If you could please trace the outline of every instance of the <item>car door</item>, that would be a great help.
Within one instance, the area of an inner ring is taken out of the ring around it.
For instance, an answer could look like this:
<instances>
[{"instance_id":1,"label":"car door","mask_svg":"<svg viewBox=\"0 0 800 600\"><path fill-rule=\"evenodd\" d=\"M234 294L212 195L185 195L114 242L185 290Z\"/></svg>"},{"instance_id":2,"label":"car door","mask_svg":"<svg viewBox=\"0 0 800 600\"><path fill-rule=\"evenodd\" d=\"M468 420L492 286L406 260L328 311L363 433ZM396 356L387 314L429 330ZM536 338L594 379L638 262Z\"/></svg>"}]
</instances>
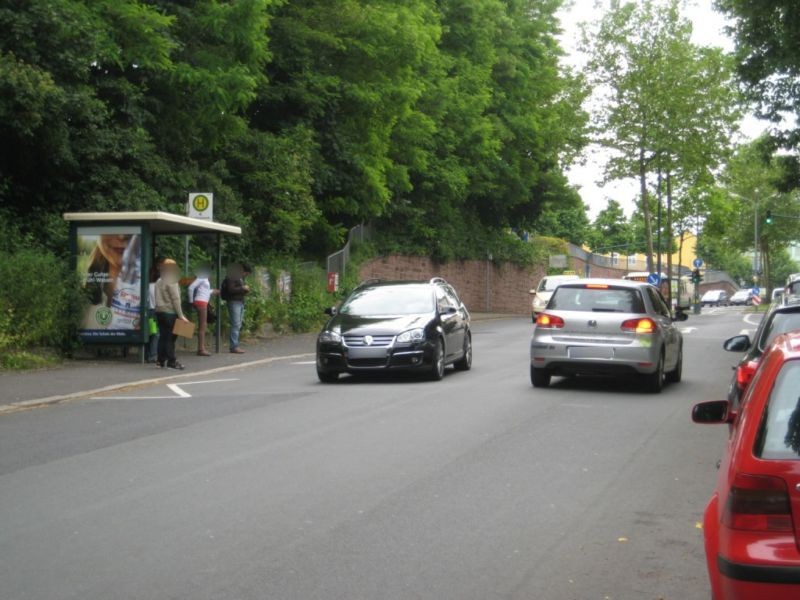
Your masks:
<instances>
[{"instance_id":1,"label":"car door","mask_svg":"<svg viewBox=\"0 0 800 600\"><path fill-rule=\"evenodd\" d=\"M676 365L678 357L679 339L679 335L676 327L672 319L671 313L666 302L660 292L655 288L651 286L647 288L651 303L655 312L654 317L658 323L664 337L665 353L665 364L666 370L672 370Z\"/></svg>"},{"instance_id":2,"label":"car door","mask_svg":"<svg viewBox=\"0 0 800 600\"><path fill-rule=\"evenodd\" d=\"M459 354L463 351L465 338L468 326L468 312L455 291L450 285L445 285L444 290L450 304L456 308L456 311L453 342L453 354Z\"/></svg>"},{"instance_id":3,"label":"car door","mask_svg":"<svg viewBox=\"0 0 800 600\"><path fill-rule=\"evenodd\" d=\"M461 350L463 342L463 334L461 337L461 343L458 342L460 325L459 322L459 313L458 308L446 292L444 286L440 285L436 285L435 293L436 293L437 310L444 335L446 358L449 360L453 355Z\"/></svg>"}]
</instances>

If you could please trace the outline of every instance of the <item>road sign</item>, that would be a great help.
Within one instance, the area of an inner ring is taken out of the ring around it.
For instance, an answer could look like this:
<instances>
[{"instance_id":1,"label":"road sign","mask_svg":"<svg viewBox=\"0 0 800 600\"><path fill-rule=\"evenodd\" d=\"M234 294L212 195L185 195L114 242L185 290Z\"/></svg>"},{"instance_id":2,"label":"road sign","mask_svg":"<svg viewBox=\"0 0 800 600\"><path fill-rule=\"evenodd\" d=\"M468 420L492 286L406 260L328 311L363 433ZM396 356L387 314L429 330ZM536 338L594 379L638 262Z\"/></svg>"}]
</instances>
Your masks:
<instances>
[{"instance_id":1,"label":"road sign","mask_svg":"<svg viewBox=\"0 0 800 600\"><path fill-rule=\"evenodd\" d=\"M655 273L650 273L647 278L647 282L652 285L657 286L659 285L661 281L661 277L659 274Z\"/></svg>"},{"instance_id":2,"label":"road sign","mask_svg":"<svg viewBox=\"0 0 800 600\"><path fill-rule=\"evenodd\" d=\"M693 265L694 267L699 269L703 264L703 260L700 258L695 258L693 262Z\"/></svg>"},{"instance_id":3,"label":"road sign","mask_svg":"<svg viewBox=\"0 0 800 600\"><path fill-rule=\"evenodd\" d=\"M751 290L752 294L755 296L760 296L760 287L756 286L754 286Z\"/></svg>"},{"instance_id":4,"label":"road sign","mask_svg":"<svg viewBox=\"0 0 800 600\"><path fill-rule=\"evenodd\" d=\"M761 299L759 295L754 295L752 299L752 304L755 306L759 306L761 303Z\"/></svg>"},{"instance_id":5,"label":"road sign","mask_svg":"<svg viewBox=\"0 0 800 600\"><path fill-rule=\"evenodd\" d=\"M189 193L188 212L188 216L195 218L209 220L213 220L213 193L208 192L206 193Z\"/></svg>"}]
</instances>

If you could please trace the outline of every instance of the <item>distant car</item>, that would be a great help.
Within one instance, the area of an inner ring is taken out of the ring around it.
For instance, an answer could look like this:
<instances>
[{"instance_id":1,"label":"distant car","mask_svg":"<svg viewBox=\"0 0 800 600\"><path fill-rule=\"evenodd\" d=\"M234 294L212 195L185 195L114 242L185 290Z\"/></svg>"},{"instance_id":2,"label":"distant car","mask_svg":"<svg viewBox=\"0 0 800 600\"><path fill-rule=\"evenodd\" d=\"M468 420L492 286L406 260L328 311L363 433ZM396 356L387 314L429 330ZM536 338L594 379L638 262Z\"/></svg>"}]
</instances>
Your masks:
<instances>
[{"instance_id":1,"label":"distant car","mask_svg":"<svg viewBox=\"0 0 800 600\"><path fill-rule=\"evenodd\" d=\"M763 354L775 338L779 335L791 331L800 330L800 305L786 305L775 307L763 317L752 339L747 335L738 335L728 339L722 344L725 350L735 352L745 352L734 370L734 374L729 388L728 399L734 408L738 406L757 368Z\"/></svg>"},{"instance_id":2,"label":"distant car","mask_svg":"<svg viewBox=\"0 0 800 600\"><path fill-rule=\"evenodd\" d=\"M766 352L739 409L724 401L703 402L693 407L692 418L697 424L728 423L732 428L718 471L716 487L704 512L702 532L713 600L795 600L800 597L800 502L797 497L800 486L800 404L797 399L800 388L800 332L779 336Z\"/></svg>"},{"instance_id":3,"label":"distant car","mask_svg":"<svg viewBox=\"0 0 800 600\"><path fill-rule=\"evenodd\" d=\"M752 289L740 289L731 296L729 300L730 304L735 306L740 305L748 305L752 304L753 295Z\"/></svg>"},{"instance_id":4,"label":"distant car","mask_svg":"<svg viewBox=\"0 0 800 600\"><path fill-rule=\"evenodd\" d=\"M532 295L532 321L536 322L536 316L544 310L554 291L559 284L570 281L574 281L580 278L576 275L552 275L542 278L535 289L531 289L529 293Z\"/></svg>"},{"instance_id":5,"label":"distant car","mask_svg":"<svg viewBox=\"0 0 800 600\"><path fill-rule=\"evenodd\" d=\"M701 298L701 302L702 306L728 306L728 294L723 290L710 290L705 292Z\"/></svg>"},{"instance_id":6,"label":"distant car","mask_svg":"<svg viewBox=\"0 0 800 600\"><path fill-rule=\"evenodd\" d=\"M343 372L356 374L392 370L415 370L423 372L432 380L442 380L446 365L452 364L458 370L470 370L472 363L472 346L469 313L452 286L443 279L435 278L427 282L393 281L368 281L357 287L344 301L338 309L332 308L326 311L331 317L317 338L316 366L318 378L325 383L334 383Z\"/></svg>"},{"instance_id":7,"label":"distant car","mask_svg":"<svg viewBox=\"0 0 800 600\"><path fill-rule=\"evenodd\" d=\"M784 292L784 288L776 288L772 290L771 301L772 304L778 304L782 303Z\"/></svg>"},{"instance_id":8,"label":"distant car","mask_svg":"<svg viewBox=\"0 0 800 600\"><path fill-rule=\"evenodd\" d=\"M548 386L552 376L592 375L597 376L640 376L650 392L660 393L665 379L672 382L680 381L682 373L683 339L674 322L686 320L687 315L680 311L674 318L658 288L643 282L608 279L582 279L558 285L545 310L537 318L530 346L530 374L532 385L538 388Z\"/></svg>"},{"instance_id":9,"label":"distant car","mask_svg":"<svg viewBox=\"0 0 800 600\"><path fill-rule=\"evenodd\" d=\"M800 273L796 273L788 276L784 290L783 297L783 304L800 303Z\"/></svg>"}]
</instances>

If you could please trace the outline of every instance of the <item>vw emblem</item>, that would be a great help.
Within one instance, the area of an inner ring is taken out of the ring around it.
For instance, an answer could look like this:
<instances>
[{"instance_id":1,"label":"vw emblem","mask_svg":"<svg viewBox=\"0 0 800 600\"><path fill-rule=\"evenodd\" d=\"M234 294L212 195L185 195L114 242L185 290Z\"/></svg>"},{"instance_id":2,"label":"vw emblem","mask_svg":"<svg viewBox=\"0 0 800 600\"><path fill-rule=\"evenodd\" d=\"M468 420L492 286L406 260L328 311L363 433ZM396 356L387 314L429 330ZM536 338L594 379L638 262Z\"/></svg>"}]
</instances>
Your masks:
<instances>
[{"instance_id":1,"label":"vw emblem","mask_svg":"<svg viewBox=\"0 0 800 600\"><path fill-rule=\"evenodd\" d=\"M371 335L367 335L365 336L364 337L364 344L368 346L372 345L373 341L374 341L372 336Z\"/></svg>"},{"instance_id":2,"label":"vw emblem","mask_svg":"<svg viewBox=\"0 0 800 600\"><path fill-rule=\"evenodd\" d=\"M589 327L597 327L597 321L595 320L589 320L587 324L588 324Z\"/></svg>"}]
</instances>

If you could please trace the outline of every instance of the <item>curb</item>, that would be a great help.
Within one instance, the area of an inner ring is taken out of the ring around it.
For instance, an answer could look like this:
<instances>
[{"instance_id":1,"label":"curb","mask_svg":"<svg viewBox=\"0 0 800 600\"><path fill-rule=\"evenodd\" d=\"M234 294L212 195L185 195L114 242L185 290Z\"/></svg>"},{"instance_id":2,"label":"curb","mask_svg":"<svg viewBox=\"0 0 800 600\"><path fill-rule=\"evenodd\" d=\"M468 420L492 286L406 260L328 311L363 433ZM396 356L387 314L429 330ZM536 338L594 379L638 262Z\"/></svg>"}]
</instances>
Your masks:
<instances>
[{"instance_id":1,"label":"curb","mask_svg":"<svg viewBox=\"0 0 800 600\"><path fill-rule=\"evenodd\" d=\"M186 373L139 380L111 385L84 391L72 392L72 393L22 401L4 405L0 405L0 415L57 404L68 401L121 390L126 388L130 388L156 384L183 378L202 376L248 368L283 360L307 358L316 355L313 353L298 354L264 358L241 363Z\"/></svg>"}]
</instances>

